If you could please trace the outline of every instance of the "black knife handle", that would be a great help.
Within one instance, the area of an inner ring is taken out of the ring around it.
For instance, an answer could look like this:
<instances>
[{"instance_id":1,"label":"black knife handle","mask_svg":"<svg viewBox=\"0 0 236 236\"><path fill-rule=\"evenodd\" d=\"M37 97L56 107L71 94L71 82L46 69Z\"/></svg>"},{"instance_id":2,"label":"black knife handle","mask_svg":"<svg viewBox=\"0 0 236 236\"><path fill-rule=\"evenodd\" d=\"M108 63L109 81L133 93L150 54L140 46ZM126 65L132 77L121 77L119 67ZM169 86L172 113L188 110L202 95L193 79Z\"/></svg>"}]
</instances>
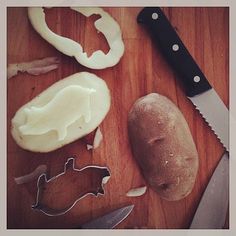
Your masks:
<instances>
[{"instance_id":1,"label":"black knife handle","mask_svg":"<svg viewBox=\"0 0 236 236\"><path fill-rule=\"evenodd\" d=\"M181 79L183 85L187 96L191 97L211 89L211 86L207 80L203 73L186 48L176 32L162 11L159 7L145 7L139 14L137 18L138 23L142 23L148 27L153 37L155 42L159 45L160 49L170 64L173 68L179 75L179 79Z\"/></svg>"}]
</instances>

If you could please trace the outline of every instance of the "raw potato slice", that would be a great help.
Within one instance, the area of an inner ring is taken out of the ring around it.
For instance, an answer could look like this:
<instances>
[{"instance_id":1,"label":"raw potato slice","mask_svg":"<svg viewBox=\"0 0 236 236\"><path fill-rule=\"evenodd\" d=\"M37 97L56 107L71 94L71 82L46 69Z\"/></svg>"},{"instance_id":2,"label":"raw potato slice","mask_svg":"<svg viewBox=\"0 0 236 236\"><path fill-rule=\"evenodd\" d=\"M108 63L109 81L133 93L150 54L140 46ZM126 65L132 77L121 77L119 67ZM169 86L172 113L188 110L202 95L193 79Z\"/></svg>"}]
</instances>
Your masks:
<instances>
[{"instance_id":1,"label":"raw potato slice","mask_svg":"<svg viewBox=\"0 0 236 236\"><path fill-rule=\"evenodd\" d=\"M91 8L87 7L86 8L80 7L71 7L71 9L76 11L88 17L94 14L98 14L102 17L95 21L95 26L98 31L104 34L107 40L110 49L107 54L100 50L95 51L89 58L87 54L83 49L81 45L73 40L56 34L49 29L46 23L44 11L42 7L28 7L28 15L31 23L35 30L47 41L60 51L65 54L69 56L74 56L79 63L89 68L94 69L102 69L116 65L118 63L124 52L124 44L122 38L120 27L116 21L106 12L102 8L94 7Z\"/></svg>"},{"instance_id":2,"label":"raw potato slice","mask_svg":"<svg viewBox=\"0 0 236 236\"><path fill-rule=\"evenodd\" d=\"M98 127L96 131L94 136L93 145L89 144L87 144L87 150L94 149L98 148L101 142L102 142L103 136L101 132L100 127Z\"/></svg>"},{"instance_id":3,"label":"raw potato slice","mask_svg":"<svg viewBox=\"0 0 236 236\"><path fill-rule=\"evenodd\" d=\"M36 152L47 152L55 150L84 136L96 129L105 117L110 107L110 95L109 90L105 82L94 74L82 72L70 76L54 84L18 110L12 120L12 135L15 140L22 148Z\"/></svg>"},{"instance_id":4,"label":"raw potato slice","mask_svg":"<svg viewBox=\"0 0 236 236\"><path fill-rule=\"evenodd\" d=\"M146 193L147 187L145 186L141 187L135 188L129 190L126 194L126 196L131 197L136 197L144 195Z\"/></svg>"},{"instance_id":5,"label":"raw potato slice","mask_svg":"<svg viewBox=\"0 0 236 236\"><path fill-rule=\"evenodd\" d=\"M94 149L98 148L103 138L103 136L101 132L100 128L99 126L95 134L93 145L93 149Z\"/></svg>"},{"instance_id":6,"label":"raw potato slice","mask_svg":"<svg viewBox=\"0 0 236 236\"><path fill-rule=\"evenodd\" d=\"M177 106L166 97L156 93L152 93L137 100L129 112L128 123L128 131L133 154L141 170L144 177L149 185L163 198L170 201L179 200L187 196L192 190L195 182L198 169L198 154L190 131L187 122Z\"/></svg>"}]
</instances>

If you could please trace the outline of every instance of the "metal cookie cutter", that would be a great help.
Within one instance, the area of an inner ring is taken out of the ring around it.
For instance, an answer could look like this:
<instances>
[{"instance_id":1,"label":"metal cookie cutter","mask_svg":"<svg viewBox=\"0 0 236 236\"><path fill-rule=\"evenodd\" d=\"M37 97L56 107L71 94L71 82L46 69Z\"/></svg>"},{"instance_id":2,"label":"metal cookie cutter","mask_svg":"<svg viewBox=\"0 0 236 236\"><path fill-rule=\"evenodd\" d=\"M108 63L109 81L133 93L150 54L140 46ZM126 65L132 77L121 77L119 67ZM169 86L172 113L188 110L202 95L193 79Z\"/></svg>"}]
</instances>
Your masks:
<instances>
[{"instance_id":1,"label":"metal cookie cutter","mask_svg":"<svg viewBox=\"0 0 236 236\"><path fill-rule=\"evenodd\" d=\"M91 194L96 196L105 194L104 193L103 185L107 183L107 182L110 177L110 170L106 167L96 166L90 165L92 166L87 166L81 169L75 169L75 158L73 157L68 159L65 164L64 171L61 173L49 179L48 180L45 173L39 176L37 183L37 188L38 188L37 192L36 203L32 205L32 209L40 211L49 216L55 216L64 214L70 210L71 210L74 205L80 200L86 196ZM74 194L79 190L76 185L76 178L78 181L78 175L82 173L82 171L94 171L96 170L101 180L95 184L99 185L92 189L91 188L87 190L82 193L78 194L74 201L67 201L67 199L72 196L71 192L66 192L65 189L63 191L63 186L65 187L73 185L73 189L71 189ZM61 199L66 199L62 201L64 201L65 205L63 208L55 207L55 201L57 200L57 196L60 196ZM69 175L70 179L63 183L61 180L65 180L65 175ZM50 200L52 206L48 206L51 205L44 202L48 200L46 196L49 196Z\"/></svg>"}]
</instances>

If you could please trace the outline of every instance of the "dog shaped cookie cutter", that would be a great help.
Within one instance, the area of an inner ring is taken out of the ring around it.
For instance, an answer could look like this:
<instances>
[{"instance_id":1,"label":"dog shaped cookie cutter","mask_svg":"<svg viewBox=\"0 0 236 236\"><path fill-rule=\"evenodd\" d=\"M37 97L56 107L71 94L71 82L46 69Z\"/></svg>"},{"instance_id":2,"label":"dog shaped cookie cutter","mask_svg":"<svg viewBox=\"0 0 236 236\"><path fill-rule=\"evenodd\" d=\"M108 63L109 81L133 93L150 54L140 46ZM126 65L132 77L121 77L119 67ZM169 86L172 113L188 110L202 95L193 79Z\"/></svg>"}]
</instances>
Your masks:
<instances>
[{"instance_id":1,"label":"dog shaped cookie cutter","mask_svg":"<svg viewBox=\"0 0 236 236\"><path fill-rule=\"evenodd\" d=\"M76 158L72 157L66 161L63 172L49 179L47 179L46 173L41 174L38 178L37 185L37 193L36 202L33 206L32 204L32 209L40 211L49 216L56 216L64 214L72 209L75 204L83 198L87 196L88 195L93 195L97 197L99 195L104 195L104 191L103 187L108 181L111 175L109 169L106 167L97 166L91 165L85 166L84 168L80 169L75 168L75 159ZM62 209L55 209L43 204L41 201L43 197L45 187L43 185L51 183L62 176L65 175L68 170L78 172L88 169L88 168L92 168L99 169L102 171L102 178L100 186L95 190L93 191L89 191L76 199L75 201L66 207Z\"/></svg>"}]
</instances>

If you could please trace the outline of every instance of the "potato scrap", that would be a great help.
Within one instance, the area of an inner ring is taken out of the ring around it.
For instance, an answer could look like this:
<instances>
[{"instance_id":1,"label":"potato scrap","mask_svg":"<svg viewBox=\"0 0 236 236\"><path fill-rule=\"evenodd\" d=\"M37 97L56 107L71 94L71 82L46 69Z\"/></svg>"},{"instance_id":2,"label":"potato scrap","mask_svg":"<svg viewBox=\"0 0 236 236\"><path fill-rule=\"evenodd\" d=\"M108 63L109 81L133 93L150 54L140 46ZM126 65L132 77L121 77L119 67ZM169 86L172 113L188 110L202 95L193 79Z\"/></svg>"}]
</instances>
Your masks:
<instances>
[{"instance_id":1,"label":"potato scrap","mask_svg":"<svg viewBox=\"0 0 236 236\"><path fill-rule=\"evenodd\" d=\"M88 144L87 145L87 150L95 149L99 147L101 142L103 138L103 136L101 132L100 128L99 126L96 130L94 137L93 144L94 145Z\"/></svg>"},{"instance_id":2,"label":"potato scrap","mask_svg":"<svg viewBox=\"0 0 236 236\"><path fill-rule=\"evenodd\" d=\"M46 73L52 70L54 70L58 68L59 60L57 57L47 57L42 59L36 60L34 60L30 62L26 62L11 64L8 65L7 72L7 78L9 79L17 75L19 71L20 72L26 72L29 74L34 75L38 75Z\"/></svg>"},{"instance_id":3,"label":"potato scrap","mask_svg":"<svg viewBox=\"0 0 236 236\"><path fill-rule=\"evenodd\" d=\"M141 196L145 194L147 189L147 186L143 186L143 187L134 188L129 190L126 194L126 196L131 197L136 197Z\"/></svg>"},{"instance_id":4,"label":"potato scrap","mask_svg":"<svg viewBox=\"0 0 236 236\"><path fill-rule=\"evenodd\" d=\"M17 184L24 184L32 181L36 179L41 175L45 173L46 173L47 169L47 166L45 165L39 165L34 171L26 175L14 178L14 179Z\"/></svg>"},{"instance_id":5,"label":"potato scrap","mask_svg":"<svg viewBox=\"0 0 236 236\"><path fill-rule=\"evenodd\" d=\"M124 52L124 44L122 38L120 27L116 21L106 12L102 8L96 7L85 7L87 8L79 7L71 7L71 9L76 11L88 17L96 13L102 17L94 22L96 28L99 32L103 33L107 40L110 49L107 54L100 50L95 51L92 55L88 57L87 53L83 49L81 45L77 42L71 39L58 35L50 30L46 22L45 17L44 9L41 7L28 7L28 15L31 23L35 30L47 41L57 49L63 53L68 56L75 57L78 62L83 65L89 68L94 69L102 69L116 65L118 63Z\"/></svg>"}]
</instances>

